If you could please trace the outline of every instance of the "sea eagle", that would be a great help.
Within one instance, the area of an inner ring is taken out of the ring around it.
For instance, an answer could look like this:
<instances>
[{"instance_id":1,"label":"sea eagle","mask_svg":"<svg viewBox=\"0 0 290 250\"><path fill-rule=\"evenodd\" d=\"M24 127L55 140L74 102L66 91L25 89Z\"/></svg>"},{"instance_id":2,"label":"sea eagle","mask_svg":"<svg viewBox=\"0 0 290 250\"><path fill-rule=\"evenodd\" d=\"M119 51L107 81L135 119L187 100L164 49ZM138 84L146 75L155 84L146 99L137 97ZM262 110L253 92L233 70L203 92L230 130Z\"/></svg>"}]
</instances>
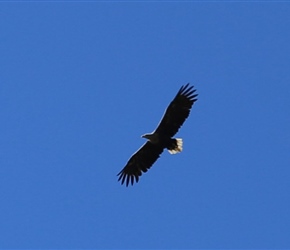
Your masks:
<instances>
[{"instance_id":1,"label":"sea eagle","mask_svg":"<svg viewBox=\"0 0 290 250\"><path fill-rule=\"evenodd\" d=\"M178 131L190 113L190 109L197 99L197 94L194 94L196 90L188 83L180 88L177 94L167 108L159 124L153 133L142 135L142 138L146 138L148 141L139 148L131 157L124 168L118 173L119 178L118 179L122 184L126 183L126 186L134 184L134 179L137 183L143 172L147 172L148 170L159 157L165 148L173 155L182 151L182 139L173 137Z\"/></svg>"}]
</instances>

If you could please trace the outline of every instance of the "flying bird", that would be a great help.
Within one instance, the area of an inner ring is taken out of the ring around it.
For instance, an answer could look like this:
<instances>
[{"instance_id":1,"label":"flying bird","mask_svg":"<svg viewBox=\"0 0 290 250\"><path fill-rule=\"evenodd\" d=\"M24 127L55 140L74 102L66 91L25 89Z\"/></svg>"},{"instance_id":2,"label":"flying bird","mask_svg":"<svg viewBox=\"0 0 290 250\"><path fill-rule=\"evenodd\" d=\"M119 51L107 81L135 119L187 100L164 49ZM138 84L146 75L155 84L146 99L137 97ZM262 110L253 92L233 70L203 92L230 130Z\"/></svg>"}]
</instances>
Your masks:
<instances>
[{"instance_id":1,"label":"flying bird","mask_svg":"<svg viewBox=\"0 0 290 250\"><path fill-rule=\"evenodd\" d=\"M188 83L180 88L177 94L167 108L159 124L153 133L142 135L142 138L149 140L139 148L131 157L124 168L118 173L119 178L118 179L122 184L126 183L126 186L134 184L134 181L138 182L141 175L149 170L157 159L158 159L165 148L169 151L170 154L175 154L181 152L183 143L182 138L173 138L189 115L190 113L190 109L197 100L197 94L195 94L196 89Z\"/></svg>"}]
</instances>

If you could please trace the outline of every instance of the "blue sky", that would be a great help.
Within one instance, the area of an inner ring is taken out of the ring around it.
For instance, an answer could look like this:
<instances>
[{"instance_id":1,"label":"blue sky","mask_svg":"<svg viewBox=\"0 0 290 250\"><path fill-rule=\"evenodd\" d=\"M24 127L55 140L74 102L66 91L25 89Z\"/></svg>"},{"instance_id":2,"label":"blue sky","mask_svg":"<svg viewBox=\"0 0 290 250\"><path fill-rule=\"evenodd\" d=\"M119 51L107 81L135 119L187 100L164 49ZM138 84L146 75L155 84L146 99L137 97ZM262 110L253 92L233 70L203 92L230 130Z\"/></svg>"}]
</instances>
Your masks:
<instances>
[{"instance_id":1,"label":"blue sky","mask_svg":"<svg viewBox=\"0 0 290 250\"><path fill-rule=\"evenodd\" d=\"M280 2L109 2L0 2L0 117L0 195L1 199L0 226L0 248L230 248L290 248L289 230L290 226L290 125L290 28L290 3ZM181 86L189 82L196 87L199 97L189 117L177 136L184 138L184 151L179 155L170 155L166 151L150 170L142 176L138 184L127 188L118 184L116 175L125 165L128 159L145 141L139 136L154 130L167 106Z\"/></svg>"}]
</instances>

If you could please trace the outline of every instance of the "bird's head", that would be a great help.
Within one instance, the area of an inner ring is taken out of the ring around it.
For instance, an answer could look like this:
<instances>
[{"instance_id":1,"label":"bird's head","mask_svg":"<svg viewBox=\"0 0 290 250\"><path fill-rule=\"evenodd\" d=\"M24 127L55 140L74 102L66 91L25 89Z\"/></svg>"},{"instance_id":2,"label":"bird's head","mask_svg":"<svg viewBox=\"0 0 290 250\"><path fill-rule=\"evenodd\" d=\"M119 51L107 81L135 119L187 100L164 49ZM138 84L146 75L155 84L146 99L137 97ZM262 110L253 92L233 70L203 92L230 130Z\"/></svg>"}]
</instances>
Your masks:
<instances>
[{"instance_id":1,"label":"bird's head","mask_svg":"<svg viewBox=\"0 0 290 250\"><path fill-rule=\"evenodd\" d=\"M152 136L152 134L145 134L140 137L143 138L144 138L149 140Z\"/></svg>"},{"instance_id":2,"label":"bird's head","mask_svg":"<svg viewBox=\"0 0 290 250\"><path fill-rule=\"evenodd\" d=\"M158 134L154 133L150 134L145 134L141 136L141 137L146 139L150 141L152 143L158 143L159 139L158 138Z\"/></svg>"}]
</instances>

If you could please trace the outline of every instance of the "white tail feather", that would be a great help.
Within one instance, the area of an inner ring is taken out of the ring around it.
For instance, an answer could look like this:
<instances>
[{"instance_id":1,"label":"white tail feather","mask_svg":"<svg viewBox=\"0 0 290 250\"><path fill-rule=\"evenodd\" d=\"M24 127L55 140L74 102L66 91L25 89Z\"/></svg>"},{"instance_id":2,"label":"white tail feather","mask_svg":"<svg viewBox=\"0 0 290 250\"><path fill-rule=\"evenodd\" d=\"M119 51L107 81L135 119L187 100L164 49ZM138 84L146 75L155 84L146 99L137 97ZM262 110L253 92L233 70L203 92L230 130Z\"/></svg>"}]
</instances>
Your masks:
<instances>
[{"instance_id":1,"label":"white tail feather","mask_svg":"<svg viewBox=\"0 0 290 250\"><path fill-rule=\"evenodd\" d=\"M168 150L170 154L174 154L179 153L182 151L183 147L183 142L181 138L176 138L177 145L174 149Z\"/></svg>"}]
</instances>

